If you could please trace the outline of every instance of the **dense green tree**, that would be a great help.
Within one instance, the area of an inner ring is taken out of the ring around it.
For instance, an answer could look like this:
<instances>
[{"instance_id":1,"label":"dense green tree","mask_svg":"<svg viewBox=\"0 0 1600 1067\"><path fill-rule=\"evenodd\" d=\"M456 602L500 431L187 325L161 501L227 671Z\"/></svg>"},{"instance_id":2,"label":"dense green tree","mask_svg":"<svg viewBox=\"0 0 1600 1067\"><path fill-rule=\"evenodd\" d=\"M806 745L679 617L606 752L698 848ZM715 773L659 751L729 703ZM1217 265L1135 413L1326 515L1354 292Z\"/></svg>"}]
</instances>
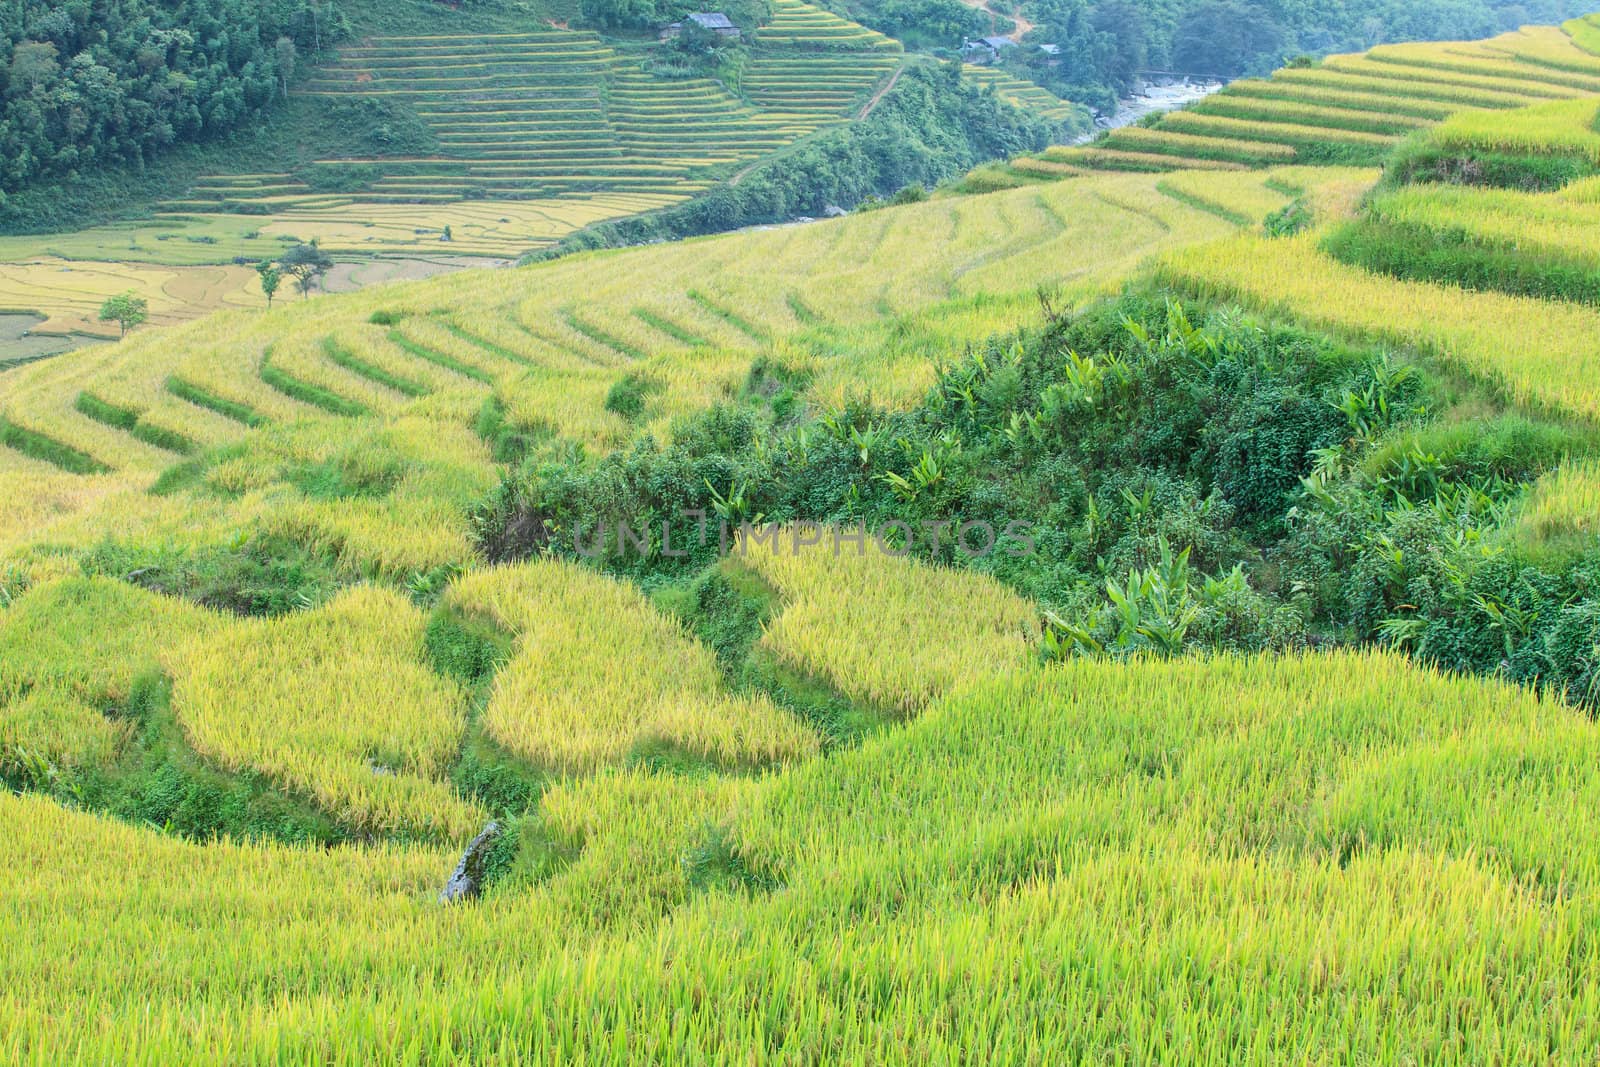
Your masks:
<instances>
[{"instance_id":1,"label":"dense green tree","mask_svg":"<svg viewBox=\"0 0 1600 1067\"><path fill-rule=\"evenodd\" d=\"M261 261L255 268L260 278L261 286L270 309L276 292L280 286L282 278L282 270L276 265L268 261Z\"/></svg>"},{"instance_id":2,"label":"dense green tree","mask_svg":"<svg viewBox=\"0 0 1600 1067\"><path fill-rule=\"evenodd\" d=\"M0 191L16 191L27 184L110 163L142 164L168 146L213 138L259 118L288 88L298 53L315 53L323 42L343 32L344 20L333 0L47 0L6 0L0 4Z\"/></svg>"},{"instance_id":3,"label":"dense green tree","mask_svg":"<svg viewBox=\"0 0 1600 1067\"><path fill-rule=\"evenodd\" d=\"M1245 73L1256 61L1264 59L1267 66L1277 66L1288 41L1284 28L1262 4L1243 0L1211 0L1185 13L1173 41L1172 64L1184 73L1226 77Z\"/></svg>"},{"instance_id":4,"label":"dense green tree","mask_svg":"<svg viewBox=\"0 0 1600 1067\"><path fill-rule=\"evenodd\" d=\"M148 304L145 299L137 296L130 291L111 297L104 302L99 310L98 319L103 322L117 322L124 338L129 330L148 320Z\"/></svg>"}]
</instances>

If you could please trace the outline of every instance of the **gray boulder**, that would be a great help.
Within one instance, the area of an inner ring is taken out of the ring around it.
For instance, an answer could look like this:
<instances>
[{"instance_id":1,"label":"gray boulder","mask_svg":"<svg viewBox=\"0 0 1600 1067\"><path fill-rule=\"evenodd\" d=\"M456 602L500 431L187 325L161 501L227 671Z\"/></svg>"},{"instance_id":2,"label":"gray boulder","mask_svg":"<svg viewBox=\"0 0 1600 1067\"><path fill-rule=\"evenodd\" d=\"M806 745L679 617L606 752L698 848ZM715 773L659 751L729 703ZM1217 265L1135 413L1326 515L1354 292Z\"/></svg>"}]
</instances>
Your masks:
<instances>
[{"instance_id":1,"label":"gray boulder","mask_svg":"<svg viewBox=\"0 0 1600 1067\"><path fill-rule=\"evenodd\" d=\"M483 891L484 869L489 849L502 832L498 822L491 821L479 835L469 844L453 874L439 895L440 904L449 904L477 898Z\"/></svg>"}]
</instances>

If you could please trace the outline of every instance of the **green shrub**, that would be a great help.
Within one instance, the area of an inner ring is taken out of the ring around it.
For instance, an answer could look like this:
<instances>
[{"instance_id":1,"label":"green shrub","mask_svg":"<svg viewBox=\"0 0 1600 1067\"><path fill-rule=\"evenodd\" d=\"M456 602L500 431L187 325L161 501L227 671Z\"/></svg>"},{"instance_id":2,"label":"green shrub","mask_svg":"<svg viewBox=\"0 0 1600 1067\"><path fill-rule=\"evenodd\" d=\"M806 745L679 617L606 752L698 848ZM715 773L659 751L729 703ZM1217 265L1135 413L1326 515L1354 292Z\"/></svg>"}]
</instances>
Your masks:
<instances>
[{"instance_id":1,"label":"green shrub","mask_svg":"<svg viewBox=\"0 0 1600 1067\"><path fill-rule=\"evenodd\" d=\"M636 419L643 415L648 398L664 391L660 382L641 373L636 372L625 375L614 383L608 391L604 403L604 408L626 419Z\"/></svg>"}]
</instances>

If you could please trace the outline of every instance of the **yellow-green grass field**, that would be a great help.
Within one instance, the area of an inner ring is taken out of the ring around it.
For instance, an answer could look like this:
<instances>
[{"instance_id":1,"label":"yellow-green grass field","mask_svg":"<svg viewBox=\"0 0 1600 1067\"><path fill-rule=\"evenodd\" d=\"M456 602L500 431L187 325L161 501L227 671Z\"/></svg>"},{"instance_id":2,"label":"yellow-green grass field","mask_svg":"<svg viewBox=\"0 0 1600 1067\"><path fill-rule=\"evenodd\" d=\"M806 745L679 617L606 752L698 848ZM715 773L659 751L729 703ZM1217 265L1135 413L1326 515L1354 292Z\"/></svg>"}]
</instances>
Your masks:
<instances>
[{"instance_id":1,"label":"yellow-green grass field","mask_svg":"<svg viewBox=\"0 0 1600 1067\"><path fill-rule=\"evenodd\" d=\"M1600 316L1593 308L1375 276L1320 251L1327 226L1366 208L1375 168L1243 165L1127 151L1172 162L1157 173L1100 173L789 226L238 308L0 373L0 768L87 772L138 759L156 715L209 767L323 813L353 837L327 847L182 836L34 794L0 790L0 1061L8 1063L738 1062L1429 1063L1595 1063L1600 1052L1600 727L1557 694L1442 673L1394 652L1362 651L1042 663L1039 607L976 569L936 567L801 527L742 544L717 572L771 593L749 653L785 684L760 690L644 586L568 561L490 565L474 539L474 509L501 480L484 420L589 456L674 438L684 419L744 390L754 361L804 374L814 410L864 397L906 408L923 399L938 367L1054 308L1070 308L1149 276L1337 334L1400 347L1501 386L1509 399L1580 425L1600 416L1592 354ZM341 570L344 588L257 619L147 591L89 564L133 545L163 561L266 537L306 547ZM461 771L499 753L537 770L512 879L470 904L442 906L438 890L490 810ZM1555 247L1591 207L1592 181L1550 194L1387 188L1373 205ZM1514 503L1496 537L1550 552L1592 548L1598 534L1594 462L1570 458ZM1522 67L1585 76L1561 38L1526 32L1483 46L1386 50L1364 64L1539 86ZM871 722L842 743L786 687L823 689ZM1524 151L1567 135L1523 135L1509 110L1451 119ZM836 16L779 0L790 32L828 30ZM1295 204L1308 209L1302 233L1272 237L1264 219ZM623 381L645 386L635 411L607 401ZM1298 105L1277 110L1285 126L1330 119ZM1218 137L1157 131L1151 149ZM483 657L465 674L441 648ZM1568 120L1593 100L1551 103Z\"/></svg>"},{"instance_id":2,"label":"yellow-green grass field","mask_svg":"<svg viewBox=\"0 0 1600 1067\"><path fill-rule=\"evenodd\" d=\"M1587 1064L1600 1044L1600 960L1594 947L1600 733L1585 717L1496 683L1443 678L1394 657L1343 653L1305 658L1029 668L977 679L933 704L911 725L763 781L692 781L625 772L554 788L541 805L551 839L583 844L576 859L539 885L468 908L441 908L432 900L451 851L394 845L319 851L232 842L195 844L24 796L0 795L6 877L0 955L9 980L0 994L0 1055L18 1064L115 1059L126 1063L610 1059L705 1062L755 1042L780 1057L948 1060L982 1046L997 1058L1237 1062L1486 1061L1536 1048L1541 1062ZM731 842L747 867L781 876L781 890L703 884L690 861L709 840Z\"/></svg>"}]
</instances>

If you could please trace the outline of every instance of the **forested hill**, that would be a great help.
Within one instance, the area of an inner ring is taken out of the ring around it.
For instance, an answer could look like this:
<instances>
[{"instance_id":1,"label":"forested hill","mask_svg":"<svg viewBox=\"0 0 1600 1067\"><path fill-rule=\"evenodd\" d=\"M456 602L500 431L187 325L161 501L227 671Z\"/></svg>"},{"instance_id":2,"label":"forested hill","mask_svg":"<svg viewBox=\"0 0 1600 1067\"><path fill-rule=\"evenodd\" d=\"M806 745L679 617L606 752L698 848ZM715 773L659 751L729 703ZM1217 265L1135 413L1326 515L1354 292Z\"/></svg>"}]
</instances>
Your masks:
<instances>
[{"instance_id":1,"label":"forested hill","mask_svg":"<svg viewBox=\"0 0 1600 1067\"><path fill-rule=\"evenodd\" d=\"M285 94L299 55L338 33L344 22L331 2L316 0L8 0L0 12L0 196L32 182L111 162L141 163L168 146L211 138L254 120Z\"/></svg>"},{"instance_id":2,"label":"forested hill","mask_svg":"<svg viewBox=\"0 0 1600 1067\"><path fill-rule=\"evenodd\" d=\"M348 33L437 32L433 24L458 17L463 4L365 2L357 0L9 0L0 5L0 200L25 188L123 163L138 169L174 146L211 140L258 120L284 98L297 73ZM1147 69L1168 69L1229 76L1269 69L1291 54L1357 49L1396 39L1481 37L1528 21L1553 22L1597 5L1585 0L1029 0L969 6L958 0L830 0L826 5L918 47L953 53L967 37L1008 30L1028 44L1058 45L1058 55L1027 47L1007 50L1005 66L1069 99L1105 106ZM695 6L679 0L591 0L569 5L506 0L469 0L465 6L525 29L570 19L606 32L640 35ZM761 0L720 5L753 30L773 14Z\"/></svg>"}]
</instances>

